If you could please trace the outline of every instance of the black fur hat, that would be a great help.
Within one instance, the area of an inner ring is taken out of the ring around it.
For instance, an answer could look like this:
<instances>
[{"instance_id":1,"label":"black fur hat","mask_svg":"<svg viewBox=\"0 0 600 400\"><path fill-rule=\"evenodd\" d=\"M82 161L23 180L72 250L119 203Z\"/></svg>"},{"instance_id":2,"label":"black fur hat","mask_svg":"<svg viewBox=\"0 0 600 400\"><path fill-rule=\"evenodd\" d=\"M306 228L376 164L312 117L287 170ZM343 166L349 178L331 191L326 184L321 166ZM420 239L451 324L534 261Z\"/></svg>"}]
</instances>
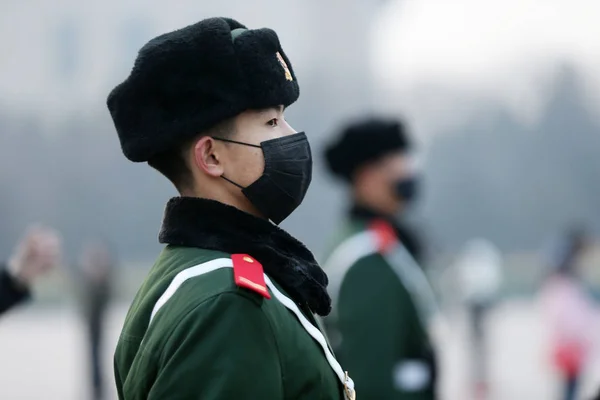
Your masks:
<instances>
[{"instance_id":1,"label":"black fur hat","mask_svg":"<svg viewBox=\"0 0 600 400\"><path fill-rule=\"evenodd\" d=\"M154 156L185 141L223 121L249 109L260 109L281 105L288 106L299 98L299 87L291 64L282 49L277 34L269 28L250 30L235 20L224 18L211 18L155 38L142 47L128 78L112 90L107 101L125 156L133 162L147 161Z\"/></svg>"},{"instance_id":2,"label":"black fur hat","mask_svg":"<svg viewBox=\"0 0 600 400\"><path fill-rule=\"evenodd\" d=\"M325 156L328 167L333 174L347 181L351 181L354 173L358 167L368 162L374 161L390 153L408 151L411 145L402 122L397 120L370 119L351 124L343 128L338 138L326 148Z\"/></svg>"}]
</instances>

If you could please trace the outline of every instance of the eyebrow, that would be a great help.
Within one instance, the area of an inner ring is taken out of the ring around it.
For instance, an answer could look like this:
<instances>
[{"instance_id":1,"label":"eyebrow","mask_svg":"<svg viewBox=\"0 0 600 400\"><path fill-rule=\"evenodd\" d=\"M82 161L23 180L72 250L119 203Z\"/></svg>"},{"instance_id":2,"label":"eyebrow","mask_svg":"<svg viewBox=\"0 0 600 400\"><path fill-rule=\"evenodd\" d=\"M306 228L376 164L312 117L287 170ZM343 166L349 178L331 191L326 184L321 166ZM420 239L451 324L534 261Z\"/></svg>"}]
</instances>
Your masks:
<instances>
[{"instance_id":1,"label":"eyebrow","mask_svg":"<svg viewBox=\"0 0 600 400\"><path fill-rule=\"evenodd\" d=\"M270 107L260 110L260 113L266 113L270 111L275 111L279 113L283 113L285 111L285 107L281 105L279 106Z\"/></svg>"}]
</instances>

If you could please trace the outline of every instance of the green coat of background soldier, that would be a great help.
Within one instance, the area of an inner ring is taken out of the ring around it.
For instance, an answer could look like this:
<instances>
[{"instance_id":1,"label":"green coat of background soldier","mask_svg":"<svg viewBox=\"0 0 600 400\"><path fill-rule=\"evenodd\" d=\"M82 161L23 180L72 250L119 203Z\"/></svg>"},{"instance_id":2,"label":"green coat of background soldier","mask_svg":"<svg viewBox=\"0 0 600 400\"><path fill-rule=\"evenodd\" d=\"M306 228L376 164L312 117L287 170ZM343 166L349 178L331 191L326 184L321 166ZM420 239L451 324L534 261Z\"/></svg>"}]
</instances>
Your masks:
<instances>
[{"instance_id":1,"label":"green coat of background soldier","mask_svg":"<svg viewBox=\"0 0 600 400\"><path fill-rule=\"evenodd\" d=\"M427 329L427 319L436 309L433 293L427 279L415 259L420 257L420 246L415 234L399 217L416 194L418 181L409 163L409 140L400 122L377 119L370 119L347 126L326 151L325 158L330 170L349 186L351 207L346 220L335 236L331 250L323 266L329 277L329 292L333 301L333 311L324 321L334 350L340 360L350 371L363 399L406 399L423 400L435 398L436 367L434 354Z\"/></svg>"},{"instance_id":2,"label":"green coat of background soldier","mask_svg":"<svg viewBox=\"0 0 600 400\"><path fill-rule=\"evenodd\" d=\"M212 18L155 38L141 48L130 76L112 91L107 101L125 156L133 162L146 162L167 177L181 194L167 203L159 240L166 245L137 294L127 316L115 354L115 376L120 400L249 399L331 399L354 398L353 383L334 357L313 313L326 316L331 308L326 275L304 245L277 226L303 201L312 177L312 157L305 133L297 133L284 119L284 110L300 97L297 78L274 30L248 28L229 18Z\"/></svg>"}]
</instances>

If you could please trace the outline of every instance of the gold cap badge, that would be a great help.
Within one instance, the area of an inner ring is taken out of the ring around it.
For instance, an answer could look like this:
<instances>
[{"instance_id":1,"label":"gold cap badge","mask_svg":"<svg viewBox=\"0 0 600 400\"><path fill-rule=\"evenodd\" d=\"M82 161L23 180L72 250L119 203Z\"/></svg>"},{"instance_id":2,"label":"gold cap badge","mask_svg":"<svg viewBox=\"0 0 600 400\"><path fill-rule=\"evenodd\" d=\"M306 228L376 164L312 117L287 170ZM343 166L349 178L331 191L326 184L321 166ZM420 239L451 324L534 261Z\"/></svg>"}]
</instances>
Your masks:
<instances>
[{"instance_id":1,"label":"gold cap badge","mask_svg":"<svg viewBox=\"0 0 600 400\"><path fill-rule=\"evenodd\" d=\"M278 51L276 54L276 55L279 62L284 70L286 80L291 81L293 81L293 78L289 69L285 61L282 56Z\"/></svg>"}]
</instances>

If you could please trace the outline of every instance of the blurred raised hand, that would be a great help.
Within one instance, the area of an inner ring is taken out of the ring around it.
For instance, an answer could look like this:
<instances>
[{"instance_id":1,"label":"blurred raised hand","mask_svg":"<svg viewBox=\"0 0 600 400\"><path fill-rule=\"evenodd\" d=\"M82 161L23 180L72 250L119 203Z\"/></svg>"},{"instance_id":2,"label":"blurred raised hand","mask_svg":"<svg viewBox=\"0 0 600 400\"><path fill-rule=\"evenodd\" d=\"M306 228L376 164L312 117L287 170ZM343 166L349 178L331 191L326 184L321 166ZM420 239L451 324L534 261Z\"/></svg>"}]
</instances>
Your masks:
<instances>
[{"instance_id":1,"label":"blurred raised hand","mask_svg":"<svg viewBox=\"0 0 600 400\"><path fill-rule=\"evenodd\" d=\"M7 264L8 270L18 282L28 287L34 283L39 277L45 274L59 264L61 259L62 247L60 235L53 229L41 226L36 226L29 229L15 249Z\"/></svg>"}]
</instances>

